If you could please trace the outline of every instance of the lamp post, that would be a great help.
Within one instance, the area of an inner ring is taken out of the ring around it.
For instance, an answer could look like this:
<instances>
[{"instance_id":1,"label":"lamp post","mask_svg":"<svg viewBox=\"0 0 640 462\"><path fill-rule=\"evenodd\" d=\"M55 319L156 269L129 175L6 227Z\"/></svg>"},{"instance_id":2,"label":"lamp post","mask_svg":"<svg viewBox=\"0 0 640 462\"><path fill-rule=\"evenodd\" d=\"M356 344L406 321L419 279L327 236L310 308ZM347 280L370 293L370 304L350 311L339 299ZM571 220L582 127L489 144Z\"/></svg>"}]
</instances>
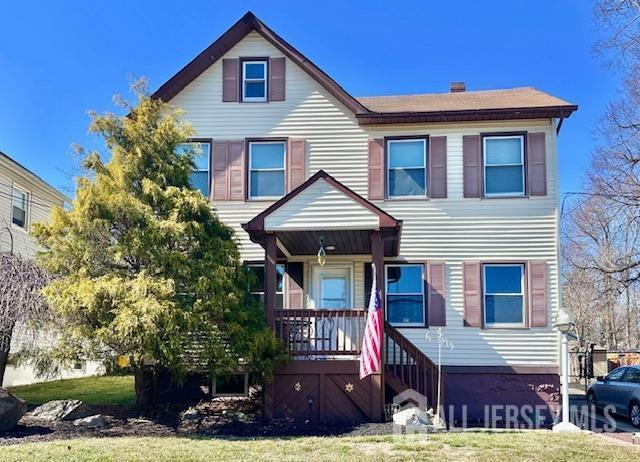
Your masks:
<instances>
[{"instance_id":1,"label":"lamp post","mask_svg":"<svg viewBox=\"0 0 640 462\"><path fill-rule=\"evenodd\" d=\"M552 427L554 432L577 432L581 429L570 422L569 397L568 384L569 386L568 367L568 332L574 324L569 313L561 308L557 315L555 326L562 335L561 350L562 394L562 421Z\"/></svg>"}]
</instances>

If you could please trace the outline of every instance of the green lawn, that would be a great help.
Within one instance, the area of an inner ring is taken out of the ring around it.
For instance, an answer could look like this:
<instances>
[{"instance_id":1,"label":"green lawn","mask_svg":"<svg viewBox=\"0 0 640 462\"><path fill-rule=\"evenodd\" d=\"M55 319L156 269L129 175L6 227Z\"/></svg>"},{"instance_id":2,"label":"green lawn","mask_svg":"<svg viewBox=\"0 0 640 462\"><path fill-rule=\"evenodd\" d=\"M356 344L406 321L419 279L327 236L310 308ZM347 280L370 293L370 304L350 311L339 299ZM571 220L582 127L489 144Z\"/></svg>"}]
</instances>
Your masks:
<instances>
[{"instance_id":1,"label":"green lawn","mask_svg":"<svg viewBox=\"0 0 640 462\"><path fill-rule=\"evenodd\" d=\"M390 436L381 437L261 439L197 439L173 437L157 438L98 438L67 440L43 443L32 443L0 447L0 461L34 461L38 460L75 461L209 461L286 461L311 460L315 462L332 461L432 460L436 461L451 460L480 461L567 461L584 460L589 462L635 460L640 459L640 449L612 442L593 435L564 436L541 431L522 433L452 433L433 436L425 441L414 440L403 443Z\"/></svg>"},{"instance_id":2,"label":"green lawn","mask_svg":"<svg viewBox=\"0 0 640 462\"><path fill-rule=\"evenodd\" d=\"M116 404L131 405L135 404L134 376L102 376L62 380L15 387L9 389L9 391L27 401L28 404L41 404L48 401L58 399L78 399L89 405L111 405Z\"/></svg>"}]
</instances>

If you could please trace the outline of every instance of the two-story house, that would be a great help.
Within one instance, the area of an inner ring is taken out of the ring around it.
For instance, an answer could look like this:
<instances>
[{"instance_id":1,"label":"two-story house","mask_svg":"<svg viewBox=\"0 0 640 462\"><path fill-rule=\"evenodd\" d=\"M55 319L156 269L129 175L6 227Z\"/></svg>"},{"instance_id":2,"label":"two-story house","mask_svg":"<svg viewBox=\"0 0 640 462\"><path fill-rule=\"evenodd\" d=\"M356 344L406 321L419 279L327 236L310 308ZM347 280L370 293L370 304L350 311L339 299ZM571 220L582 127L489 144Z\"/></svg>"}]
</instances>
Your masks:
<instances>
[{"instance_id":1,"label":"two-story house","mask_svg":"<svg viewBox=\"0 0 640 462\"><path fill-rule=\"evenodd\" d=\"M159 89L153 96L181 108L197 134L193 141L201 151L193 181L210 200L220 219L235 229L243 260L259 274L259 285L251 289L264 300L268 323L289 348L292 360L279 370L265 391L265 416L316 419L380 420L384 404L404 390L413 389L435 404L437 343L426 340L439 327L454 347L443 349L442 361L446 375L442 391L445 405L465 410L470 418L483 417L486 404L555 405L558 399L558 335L551 325L559 305L558 258L558 207L556 138L563 121L578 107L531 87L467 92L463 83L454 83L447 93L356 98L249 12ZM374 263L385 316L383 366L378 374L359 380L358 363Z\"/></svg>"},{"instance_id":2,"label":"two-story house","mask_svg":"<svg viewBox=\"0 0 640 462\"><path fill-rule=\"evenodd\" d=\"M39 247L30 232L33 223L47 221L54 207L62 207L71 201L68 197L47 183L34 173L3 152L0 152L0 252L8 252L18 254L25 258L33 258ZM34 368L24 363L17 366L10 361L5 371L1 386L6 387L25 384L45 380L36 376ZM52 378L68 378L94 374L100 370L100 363L91 361L84 361ZM26 339L33 341L33 334L16 325L10 343L10 353L18 352ZM41 332L38 341L46 342L48 336ZM0 355L6 354L4 345L0 339Z\"/></svg>"}]
</instances>

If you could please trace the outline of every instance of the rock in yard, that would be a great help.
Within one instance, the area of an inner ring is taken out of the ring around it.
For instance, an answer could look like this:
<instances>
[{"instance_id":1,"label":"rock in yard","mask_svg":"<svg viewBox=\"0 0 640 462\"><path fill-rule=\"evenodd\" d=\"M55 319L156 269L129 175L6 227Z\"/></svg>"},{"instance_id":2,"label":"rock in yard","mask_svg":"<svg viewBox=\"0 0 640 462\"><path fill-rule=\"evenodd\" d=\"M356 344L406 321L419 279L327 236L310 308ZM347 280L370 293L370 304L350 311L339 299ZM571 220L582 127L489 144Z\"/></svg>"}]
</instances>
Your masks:
<instances>
[{"instance_id":1,"label":"rock in yard","mask_svg":"<svg viewBox=\"0 0 640 462\"><path fill-rule=\"evenodd\" d=\"M182 421L194 421L199 420L201 416L200 412L196 409L192 407L191 407L185 411L182 415Z\"/></svg>"},{"instance_id":2,"label":"rock in yard","mask_svg":"<svg viewBox=\"0 0 640 462\"><path fill-rule=\"evenodd\" d=\"M408 422L417 417L422 411L416 407L411 407L413 408L409 408L393 413L393 422L397 425L406 426Z\"/></svg>"},{"instance_id":3,"label":"rock in yard","mask_svg":"<svg viewBox=\"0 0 640 462\"><path fill-rule=\"evenodd\" d=\"M8 392L8 391L0 387L0 432L6 431L14 427L26 411L26 402Z\"/></svg>"},{"instance_id":4,"label":"rock in yard","mask_svg":"<svg viewBox=\"0 0 640 462\"><path fill-rule=\"evenodd\" d=\"M86 416L88 412L86 407L80 400L54 400L46 403L33 410L30 415L35 418L52 421L65 420L75 420Z\"/></svg>"},{"instance_id":5,"label":"rock in yard","mask_svg":"<svg viewBox=\"0 0 640 462\"><path fill-rule=\"evenodd\" d=\"M76 419L73 423L75 427L76 426L90 429L93 428L102 428L106 426L107 422L104 416L97 414L99 415L94 415L83 418Z\"/></svg>"}]
</instances>

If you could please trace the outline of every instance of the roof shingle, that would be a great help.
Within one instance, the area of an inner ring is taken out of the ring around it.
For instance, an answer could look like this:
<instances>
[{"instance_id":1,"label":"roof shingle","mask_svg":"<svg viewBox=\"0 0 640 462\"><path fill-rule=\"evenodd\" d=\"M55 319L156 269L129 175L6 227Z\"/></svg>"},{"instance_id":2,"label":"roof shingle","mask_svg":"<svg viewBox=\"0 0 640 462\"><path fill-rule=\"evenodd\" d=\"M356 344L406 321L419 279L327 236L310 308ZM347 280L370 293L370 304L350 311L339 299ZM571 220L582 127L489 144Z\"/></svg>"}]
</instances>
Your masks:
<instances>
[{"instance_id":1,"label":"roof shingle","mask_svg":"<svg viewBox=\"0 0 640 462\"><path fill-rule=\"evenodd\" d=\"M408 95L361 97L356 99L371 111L381 113L426 112L500 109L557 107L564 106L571 107L575 105L531 87L517 87L519 88L491 90Z\"/></svg>"}]
</instances>

